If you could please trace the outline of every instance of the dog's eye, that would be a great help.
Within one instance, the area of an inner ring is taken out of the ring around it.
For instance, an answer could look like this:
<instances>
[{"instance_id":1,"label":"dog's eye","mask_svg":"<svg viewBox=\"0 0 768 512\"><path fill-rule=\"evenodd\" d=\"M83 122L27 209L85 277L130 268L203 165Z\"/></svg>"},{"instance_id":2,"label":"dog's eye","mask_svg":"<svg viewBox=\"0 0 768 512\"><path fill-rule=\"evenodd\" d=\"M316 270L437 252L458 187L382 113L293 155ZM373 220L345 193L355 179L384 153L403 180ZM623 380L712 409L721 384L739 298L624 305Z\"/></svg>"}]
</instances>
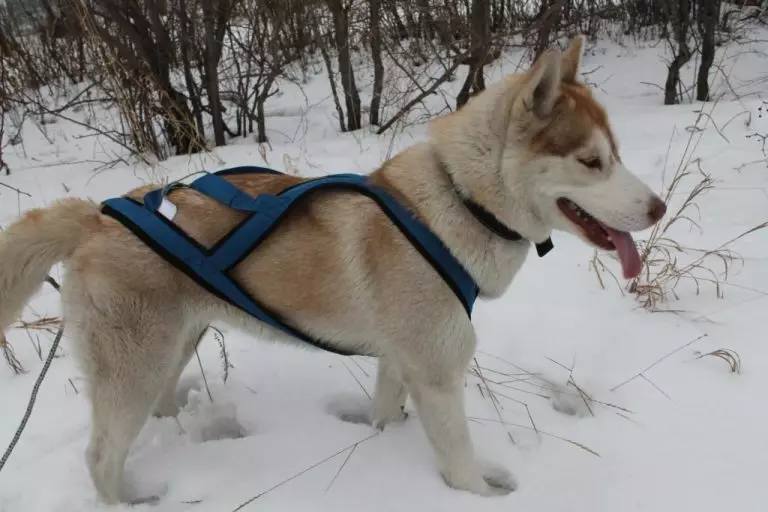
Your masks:
<instances>
[{"instance_id":1,"label":"dog's eye","mask_svg":"<svg viewBox=\"0 0 768 512\"><path fill-rule=\"evenodd\" d=\"M583 165L591 169L600 169L601 165L601 162L599 158L595 157L591 158L583 159L579 159L579 162Z\"/></svg>"}]
</instances>

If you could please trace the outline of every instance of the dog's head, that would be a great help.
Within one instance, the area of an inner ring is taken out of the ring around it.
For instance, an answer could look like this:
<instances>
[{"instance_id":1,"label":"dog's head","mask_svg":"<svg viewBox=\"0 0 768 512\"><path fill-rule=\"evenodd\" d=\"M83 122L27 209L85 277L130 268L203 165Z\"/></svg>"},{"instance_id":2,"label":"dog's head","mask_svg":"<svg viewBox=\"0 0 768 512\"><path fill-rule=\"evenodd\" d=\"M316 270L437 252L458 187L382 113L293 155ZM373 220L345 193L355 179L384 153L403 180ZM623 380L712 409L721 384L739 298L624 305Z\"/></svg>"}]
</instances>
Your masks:
<instances>
[{"instance_id":1,"label":"dog's head","mask_svg":"<svg viewBox=\"0 0 768 512\"><path fill-rule=\"evenodd\" d=\"M477 184L477 193L484 195L492 188L503 187L509 214L510 225L535 241L540 241L554 229L571 232L593 246L618 252L626 279L640 274L642 264L630 232L646 229L659 221L666 211L664 202L624 166L605 111L578 77L585 38L579 35L565 52L550 50L542 54L527 72L513 75L476 96L461 110L455 113L456 121L437 127L436 136L442 139L443 154L458 172L460 167L470 170L463 179ZM463 155L444 136L457 142L458 126L463 126ZM489 179L491 169L498 171L498 179L494 182Z\"/></svg>"}]
</instances>

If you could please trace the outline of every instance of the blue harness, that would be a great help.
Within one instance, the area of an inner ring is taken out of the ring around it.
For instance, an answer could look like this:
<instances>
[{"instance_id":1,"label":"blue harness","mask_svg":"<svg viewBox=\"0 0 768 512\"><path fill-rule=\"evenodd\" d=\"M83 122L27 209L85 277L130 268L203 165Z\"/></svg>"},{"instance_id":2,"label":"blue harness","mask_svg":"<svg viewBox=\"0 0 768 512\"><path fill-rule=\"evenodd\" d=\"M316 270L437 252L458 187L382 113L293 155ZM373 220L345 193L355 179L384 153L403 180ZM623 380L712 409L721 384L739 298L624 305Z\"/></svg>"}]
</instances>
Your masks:
<instances>
[{"instance_id":1,"label":"blue harness","mask_svg":"<svg viewBox=\"0 0 768 512\"><path fill-rule=\"evenodd\" d=\"M267 324L314 346L340 355L355 355L334 347L331 343L311 337L286 324L267 308L260 304L230 277L231 271L264 241L296 203L306 195L321 189L344 189L359 192L376 201L390 219L434 268L459 299L470 317L478 292L478 287L474 280L435 234L409 211L384 190L370 183L366 175L341 174L312 179L287 188L276 194L261 194L254 198L223 178L228 175L250 173L282 174L272 169L246 166L229 169L206 175L187 185L179 183L151 191L144 196L143 203L126 197L108 199L102 203L102 213L111 216L125 226L168 262L183 272L201 286L223 300ZM247 217L210 249L201 245L158 211L165 195L179 187L188 187L230 208L248 213Z\"/></svg>"}]
</instances>

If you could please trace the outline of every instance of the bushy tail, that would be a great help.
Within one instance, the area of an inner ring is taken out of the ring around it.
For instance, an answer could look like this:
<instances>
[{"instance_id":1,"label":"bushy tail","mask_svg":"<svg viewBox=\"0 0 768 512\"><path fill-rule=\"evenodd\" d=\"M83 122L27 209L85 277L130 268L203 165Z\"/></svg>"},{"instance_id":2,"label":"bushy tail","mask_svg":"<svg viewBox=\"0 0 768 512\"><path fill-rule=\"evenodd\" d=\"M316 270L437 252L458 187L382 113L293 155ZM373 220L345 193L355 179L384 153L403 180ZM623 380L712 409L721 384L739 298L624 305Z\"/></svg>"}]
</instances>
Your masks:
<instances>
[{"instance_id":1,"label":"bushy tail","mask_svg":"<svg viewBox=\"0 0 768 512\"><path fill-rule=\"evenodd\" d=\"M74 251L86 233L98 224L99 206L93 202L77 199L63 199L46 208L30 210L19 220L0 232L0 333L9 326L18 316L24 306L44 282L51 267L57 263L66 260Z\"/></svg>"}]
</instances>

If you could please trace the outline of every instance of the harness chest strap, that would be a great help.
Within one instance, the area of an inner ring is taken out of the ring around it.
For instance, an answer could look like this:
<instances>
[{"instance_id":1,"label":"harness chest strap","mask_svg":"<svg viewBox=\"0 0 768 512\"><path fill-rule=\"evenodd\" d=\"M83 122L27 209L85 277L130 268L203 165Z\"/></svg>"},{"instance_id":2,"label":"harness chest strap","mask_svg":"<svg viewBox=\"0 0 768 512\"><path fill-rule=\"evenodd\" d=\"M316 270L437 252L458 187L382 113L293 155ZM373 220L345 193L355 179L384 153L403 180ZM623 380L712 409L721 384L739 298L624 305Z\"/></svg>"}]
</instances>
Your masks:
<instances>
[{"instance_id":1,"label":"harness chest strap","mask_svg":"<svg viewBox=\"0 0 768 512\"><path fill-rule=\"evenodd\" d=\"M434 233L384 190L370 183L366 175L340 174L309 180L288 188L275 195L267 194L252 197L224 179L225 175L251 173L279 173L275 170L258 167L239 167L203 176L187 186L226 206L248 213L247 217L210 249L199 244L171 221L175 213L175 206L164 197L173 189L187 185L176 184L149 192L143 197L143 203L124 197L110 199L102 202L102 212L123 224L158 254L211 293L269 325L312 345L341 355L352 355L325 341L316 339L286 324L274 313L259 303L230 276L231 270L251 253L275 228L295 204L304 196L318 190L331 188L353 190L374 199L391 220L428 261L453 291L470 317L479 290L473 279Z\"/></svg>"}]
</instances>

